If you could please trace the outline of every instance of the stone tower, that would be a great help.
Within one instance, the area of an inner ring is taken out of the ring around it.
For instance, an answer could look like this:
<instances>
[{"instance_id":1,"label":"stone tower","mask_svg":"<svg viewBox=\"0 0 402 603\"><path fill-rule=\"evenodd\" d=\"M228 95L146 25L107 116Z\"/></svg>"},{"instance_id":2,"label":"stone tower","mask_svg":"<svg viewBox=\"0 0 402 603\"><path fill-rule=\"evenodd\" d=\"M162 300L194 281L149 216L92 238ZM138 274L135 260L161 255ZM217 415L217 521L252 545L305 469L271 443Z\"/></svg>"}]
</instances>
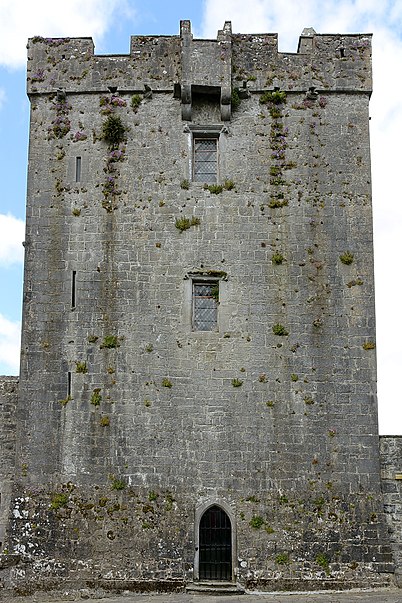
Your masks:
<instances>
[{"instance_id":1,"label":"stone tower","mask_svg":"<svg viewBox=\"0 0 402 603\"><path fill-rule=\"evenodd\" d=\"M20 589L51 588L62 583L110 588L176 588L208 580L261 589L346 587L386 583L393 567L384 524L380 483L377 420L372 228L368 107L371 91L371 35L318 35L311 29L303 30L297 53L278 53L276 34L233 35L228 21L215 40L194 40L188 20L182 22L179 36L134 36L128 56L95 56L92 39L30 39L28 55L28 92L31 104L23 333L15 481L8 535L10 549L32 561L14 580Z\"/></svg>"}]
</instances>

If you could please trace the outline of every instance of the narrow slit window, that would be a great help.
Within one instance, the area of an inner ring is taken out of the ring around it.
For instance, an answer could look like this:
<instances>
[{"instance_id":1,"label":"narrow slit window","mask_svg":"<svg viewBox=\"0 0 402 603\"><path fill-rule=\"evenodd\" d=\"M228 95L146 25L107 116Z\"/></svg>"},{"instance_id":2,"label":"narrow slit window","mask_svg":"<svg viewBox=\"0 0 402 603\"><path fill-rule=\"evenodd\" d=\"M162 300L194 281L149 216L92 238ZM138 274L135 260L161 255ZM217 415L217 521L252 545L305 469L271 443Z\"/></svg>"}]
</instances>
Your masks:
<instances>
[{"instance_id":1,"label":"narrow slit window","mask_svg":"<svg viewBox=\"0 0 402 603\"><path fill-rule=\"evenodd\" d=\"M218 138L208 137L210 138L193 138L194 148L193 180L196 182L211 183L216 183L218 174L217 163L218 150L217 146Z\"/></svg>"},{"instance_id":2,"label":"narrow slit window","mask_svg":"<svg viewBox=\"0 0 402 603\"><path fill-rule=\"evenodd\" d=\"M202 282L193 282L193 329L203 331L212 331L217 329L218 310L219 298L219 281L214 281L208 282L204 281Z\"/></svg>"},{"instance_id":3,"label":"narrow slit window","mask_svg":"<svg viewBox=\"0 0 402 603\"><path fill-rule=\"evenodd\" d=\"M75 170L75 180L76 182L80 182L81 180L81 157L79 156L76 157Z\"/></svg>"},{"instance_id":4,"label":"narrow slit window","mask_svg":"<svg viewBox=\"0 0 402 603\"><path fill-rule=\"evenodd\" d=\"M71 295L71 307L74 309L76 306L76 272L74 269L72 272Z\"/></svg>"},{"instance_id":5,"label":"narrow slit window","mask_svg":"<svg viewBox=\"0 0 402 603\"><path fill-rule=\"evenodd\" d=\"M69 371L68 370L67 377L67 396L71 396L72 386L72 373Z\"/></svg>"}]
</instances>

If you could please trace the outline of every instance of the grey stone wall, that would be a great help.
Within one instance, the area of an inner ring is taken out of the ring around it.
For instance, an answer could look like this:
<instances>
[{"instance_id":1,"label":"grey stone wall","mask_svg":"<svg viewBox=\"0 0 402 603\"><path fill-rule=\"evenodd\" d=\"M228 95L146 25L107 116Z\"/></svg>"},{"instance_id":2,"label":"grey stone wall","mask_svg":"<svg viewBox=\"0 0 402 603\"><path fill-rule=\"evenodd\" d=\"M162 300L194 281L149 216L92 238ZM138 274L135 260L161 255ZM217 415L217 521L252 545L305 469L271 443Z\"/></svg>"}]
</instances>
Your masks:
<instances>
[{"instance_id":1,"label":"grey stone wall","mask_svg":"<svg viewBox=\"0 0 402 603\"><path fill-rule=\"evenodd\" d=\"M200 510L215 502L230 510L236 545L233 578L252 588L336 588L387 583L393 567L382 506L378 450L373 266L368 105L371 88L371 36L302 36L299 54L277 53L276 35L232 36L227 23L215 43L193 40L185 23L180 37L135 37L128 57L97 57L89 39L59 40L32 39L29 44L28 85L31 107L21 384L18 418L16 483L10 549L33 562L10 574L13 588L24 592L61 583L93 583L131 588L180 588L197 574L195 544ZM219 280L218 322L216 331L194 331L191 324L191 279L208 275ZM192 139L198 131L219 137L218 189L192 182ZM124 125L124 141L114 146L104 139L105 124ZM237 111L228 104L227 73L241 101ZM187 230L176 228L182 218L189 219ZM76 170L78 156L82 167L78 182Z\"/></svg>"},{"instance_id":2,"label":"grey stone wall","mask_svg":"<svg viewBox=\"0 0 402 603\"><path fill-rule=\"evenodd\" d=\"M0 483L0 553L3 549L5 538L5 534L8 523L8 511L10 503L11 486L14 478L15 468L15 443L16 421L15 415L18 396L18 377L11 377L1 376L0 379Z\"/></svg>"},{"instance_id":3,"label":"grey stone wall","mask_svg":"<svg viewBox=\"0 0 402 603\"><path fill-rule=\"evenodd\" d=\"M401 528L402 522L402 436L380 436L380 447L381 467L382 485L384 496L384 507L396 568L396 576L398 585L402 587L402 532Z\"/></svg>"},{"instance_id":4,"label":"grey stone wall","mask_svg":"<svg viewBox=\"0 0 402 603\"><path fill-rule=\"evenodd\" d=\"M18 397L18 377L1 376L0 379L0 598L2 590L5 586L10 584L9 578L11 569L18 562L18 556L13 555L8 547L10 523L9 511L12 499L12 490L15 472L15 446L16 420L15 416Z\"/></svg>"}]
</instances>

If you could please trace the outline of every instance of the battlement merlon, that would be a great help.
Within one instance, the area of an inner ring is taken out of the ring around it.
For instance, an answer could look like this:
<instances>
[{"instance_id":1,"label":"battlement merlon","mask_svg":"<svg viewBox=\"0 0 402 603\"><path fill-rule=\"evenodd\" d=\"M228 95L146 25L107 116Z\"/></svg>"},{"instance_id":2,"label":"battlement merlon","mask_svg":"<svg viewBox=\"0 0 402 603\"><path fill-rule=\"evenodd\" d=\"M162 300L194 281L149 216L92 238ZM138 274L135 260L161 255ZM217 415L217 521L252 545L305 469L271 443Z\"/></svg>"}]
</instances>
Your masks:
<instances>
[{"instance_id":1,"label":"battlement merlon","mask_svg":"<svg viewBox=\"0 0 402 603\"><path fill-rule=\"evenodd\" d=\"M308 91L311 87L324 92L358 92L371 94L372 86L371 55L371 34L318 34L311 28L304 29L300 37L297 53L278 52L278 34L232 34L230 22L226 22L214 40L192 38L190 21L182 21L179 36L132 36L129 55L95 55L92 38L30 38L28 44L27 90L29 95L53 93L60 88L69 93L105 93L112 88L122 93L137 93L149 88L156 92L172 92L179 83L183 102L188 100L189 91L204 86L205 90L220 91L222 107L229 105L229 93L233 87L246 87L251 94L276 87L289 92Z\"/></svg>"}]
</instances>

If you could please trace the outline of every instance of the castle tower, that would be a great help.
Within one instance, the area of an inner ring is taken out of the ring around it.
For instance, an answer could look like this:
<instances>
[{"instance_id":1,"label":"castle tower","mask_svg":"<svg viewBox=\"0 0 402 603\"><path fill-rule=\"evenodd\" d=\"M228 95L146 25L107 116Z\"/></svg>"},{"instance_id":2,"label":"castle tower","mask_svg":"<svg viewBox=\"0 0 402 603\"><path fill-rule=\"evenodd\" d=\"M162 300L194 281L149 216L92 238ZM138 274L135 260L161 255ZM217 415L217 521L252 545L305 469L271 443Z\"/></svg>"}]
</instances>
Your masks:
<instances>
[{"instance_id":1,"label":"castle tower","mask_svg":"<svg viewBox=\"0 0 402 603\"><path fill-rule=\"evenodd\" d=\"M320 35L304 29L297 53L278 53L276 34L233 35L228 21L215 40L194 40L188 20L181 23L180 36L134 36L128 56L94 56L92 39L30 39L28 49L28 90L31 106L23 331L15 491L9 547L35 561L18 580L23 584L87 583L105 587L174 589L203 580L224 581L258 589L346 587L386 583L393 568L383 520L378 453L372 224L368 109L371 90L371 35Z\"/></svg>"}]
</instances>

